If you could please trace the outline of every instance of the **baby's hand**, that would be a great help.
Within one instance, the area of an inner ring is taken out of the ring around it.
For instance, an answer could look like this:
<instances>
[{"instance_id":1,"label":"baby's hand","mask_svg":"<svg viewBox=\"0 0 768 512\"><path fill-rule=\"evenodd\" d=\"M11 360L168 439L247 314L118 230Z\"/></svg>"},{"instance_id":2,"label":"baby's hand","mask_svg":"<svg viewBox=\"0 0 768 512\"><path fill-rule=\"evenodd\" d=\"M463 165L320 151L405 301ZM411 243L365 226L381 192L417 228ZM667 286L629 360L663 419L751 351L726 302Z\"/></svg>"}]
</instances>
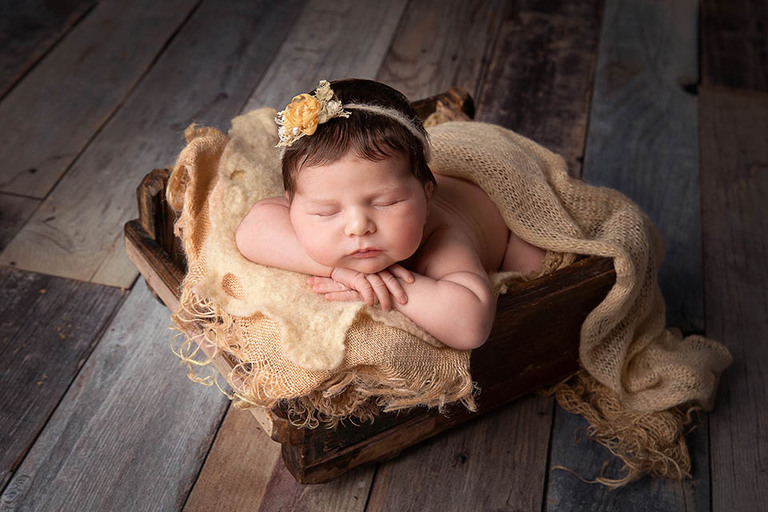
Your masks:
<instances>
[{"instance_id":1,"label":"baby's hand","mask_svg":"<svg viewBox=\"0 0 768 512\"><path fill-rule=\"evenodd\" d=\"M410 283L414 281L413 274L400 265L396 264L374 274L365 274L350 269L340 268L334 269L330 279L316 276L308 278L308 283L316 293L323 293L328 300L351 301L364 301L370 306L374 306L377 302L386 311L392 309L391 296L395 298L401 304L407 303L407 296L398 279Z\"/></svg>"}]
</instances>

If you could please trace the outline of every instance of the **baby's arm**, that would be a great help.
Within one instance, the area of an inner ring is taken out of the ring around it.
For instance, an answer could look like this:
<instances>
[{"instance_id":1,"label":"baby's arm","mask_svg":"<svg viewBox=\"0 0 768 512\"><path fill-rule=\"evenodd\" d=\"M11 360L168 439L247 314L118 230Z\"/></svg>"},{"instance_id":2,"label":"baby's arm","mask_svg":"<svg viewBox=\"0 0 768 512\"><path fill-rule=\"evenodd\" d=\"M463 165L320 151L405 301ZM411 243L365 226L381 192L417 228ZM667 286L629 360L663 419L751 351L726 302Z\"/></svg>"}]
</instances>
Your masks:
<instances>
[{"instance_id":1,"label":"baby's arm","mask_svg":"<svg viewBox=\"0 0 768 512\"><path fill-rule=\"evenodd\" d=\"M313 275L330 277L333 269L317 262L309 256L299 242L290 220L288 200L284 197L274 197L260 201L254 205L241 222L236 233L236 241L237 247L241 254L251 261L268 266Z\"/></svg>"},{"instance_id":2,"label":"baby's arm","mask_svg":"<svg viewBox=\"0 0 768 512\"><path fill-rule=\"evenodd\" d=\"M422 249L419 261L427 263L416 265L424 274L413 273L415 279L412 283L400 282L409 298L406 304L395 303L396 308L431 334L447 345L459 349L470 349L478 347L486 341L492 326L495 312L496 300L489 278L470 242L451 235L444 231L434 234ZM326 280L318 280L315 291L339 300L355 300L354 284L344 282L344 273L334 276L335 280L341 277L341 284L330 283Z\"/></svg>"},{"instance_id":3,"label":"baby's arm","mask_svg":"<svg viewBox=\"0 0 768 512\"><path fill-rule=\"evenodd\" d=\"M445 231L435 233L422 249L420 260L427 263L420 265L424 275L414 274L414 283L402 285L409 299L405 305L397 304L396 308L446 345L459 349L472 349L481 346L487 339L493 323L496 306L496 298L488 275L484 269L478 255L468 240L464 240Z\"/></svg>"},{"instance_id":4,"label":"baby's arm","mask_svg":"<svg viewBox=\"0 0 768 512\"><path fill-rule=\"evenodd\" d=\"M299 241L291 224L288 199L282 197L274 197L260 201L254 205L242 221L236 232L236 244L242 255L253 262L268 266L317 276L328 277L347 269L336 269L320 264L308 255ZM394 265L376 274L361 274L353 271L356 289L359 290L362 300L372 306L378 303L385 311L392 308L391 296L400 302L406 302L407 298L399 281L410 282L414 279L409 271L398 265Z\"/></svg>"}]
</instances>

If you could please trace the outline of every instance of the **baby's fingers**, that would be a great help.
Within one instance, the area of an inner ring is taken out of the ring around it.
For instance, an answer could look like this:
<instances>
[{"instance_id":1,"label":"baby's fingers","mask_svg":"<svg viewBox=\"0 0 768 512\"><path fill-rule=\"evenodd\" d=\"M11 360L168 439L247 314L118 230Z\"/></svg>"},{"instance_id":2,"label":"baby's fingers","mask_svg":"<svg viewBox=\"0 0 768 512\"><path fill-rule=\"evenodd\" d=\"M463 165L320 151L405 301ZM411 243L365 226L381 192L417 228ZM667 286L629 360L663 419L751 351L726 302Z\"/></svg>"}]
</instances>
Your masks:
<instances>
[{"instance_id":1,"label":"baby's fingers","mask_svg":"<svg viewBox=\"0 0 768 512\"><path fill-rule=\"evenodd\" d=\"M354 290L348 290L346 291L341 291L326 293L324 295L325 299L331 301L356 302L362 301L362 297L359 293Z\"/></svg>"},{"instance_id":2,"label":"baby's fingers","mask_svg":"<svg viewBox=\"0 0 768 512\"><path fill-rule=\"evenodd\" d=\"M401 304L407 304L407 296L400 283L390 271L385 270L378 273L386 287L388 294L390 294Z\"/></svg>"},{"instance_id":3,"label":"baby's fingers","mask_svg":"<svg viewBox=\"0 0 768 512\"><path fill-rule=\"evenodd\" d=\"M371 284L373 291L375 294L376 298L384 311L390 311L392 308L392 304L389 290L382 277L378 274L368 274L366 277ZM394 279L390 273L390 278ZM380 273L387 272L383 271Z\"/></svg>"},{"instance_id":4,"label":"baby's fingers","mask_svg":"<svg viewBox=\"0 0 768 512\"><path fill-rule=\"evenodd\" d=\"M414 283L415 279L411 271L402 266L398 264L392 264L387 270L392 273L395 277L404 281L407 283Z\"/></svg>"},{"instance_id":5,"label":"baby's fingers","mask_svg":"<svg viewBox=\"0 0 768 512\"><path fill-rule=\"evenodd\" d=\"M319 294L343 291L347 291L351 289L345 285L330 278L329 278L315 276L308 279L308 283L314 292Z\"/></svg>"},{"instance_id":6,"label":"baby's fingers","mask_svg":"<svg viewBox=\"0 0 768 512\"><path fill-rule=\"evenodd\" d=\"M365 274L357 273L350 284L353 289L358 291L368 306L374 306L376 302L376 295L371 284Z\"/></svg>"}]
</instances>

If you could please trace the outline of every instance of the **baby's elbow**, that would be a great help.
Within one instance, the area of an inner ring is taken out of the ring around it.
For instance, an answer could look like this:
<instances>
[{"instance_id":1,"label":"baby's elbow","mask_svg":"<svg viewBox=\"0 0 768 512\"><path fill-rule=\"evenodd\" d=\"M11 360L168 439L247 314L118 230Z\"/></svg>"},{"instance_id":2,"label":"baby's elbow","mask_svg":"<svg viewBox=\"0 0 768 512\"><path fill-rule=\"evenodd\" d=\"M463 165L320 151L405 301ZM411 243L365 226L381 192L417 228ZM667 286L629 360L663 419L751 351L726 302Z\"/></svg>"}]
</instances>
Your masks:
<instances>
[{"instance_id":1,"label":"baby's elbow","mask_svg":"<svg viewBox=\"0 0 768 512\"><path fill-rule=\"evenodd\" d=\"M243 220L238 227L235 233L235 243L237 248L241 255L248 259L252 259L251 254L251 238L249 235L247 227L247 223Z\"/></svg>"},{"instance_id":2,"label":"baby's elbow","mask_svg":"<svg viewBox=\"0 0 768 512\"><path fill-rule=\"evenodd\" d=\"M467 335L467 344L466 349L470 350L478 348L486 342L490 334L492 328L493 322L484 318L481 319L472 327Z\"/></svg>"},{"instance_id":3,"label":"baby's elbow","mask_svg":"<svg viewBox=\"0 0 768 512\"><path fill-rule=\"evenodd\" d=\"M462 350L470 350L478 348L486 342L491 332L493 325L495 308L489 308L485 307L480 310L471 313L463 319L461 328L454 330L455 339L449 344L453 347Z\"/></svg>"},{"instance_id":4,"label":"baby's elbow","mask_svg":"<svg viewBox=\"0 0 768 512\"><path fill-rule=\"evenodd\" d=\"M260 243L261 231L257 228L265 223L259 221L257 208L255 206L239 225L235 233L235 245L242 256L249 260L257 263L261 263L260 247L264 244Z\"/></svg>"},{"instance_id":5,"label":"baby's elbow","mask_svg":"<svg viewBox=\"0 0 768 512\"><path fill-rule=\"evenodd\" d=\"M254 205L240 223L235 232L235 244L238 250L243 256L249 260L257 263L261 263L263 248L265 247L264 238L267 234L264 228L266 226L271 226L275 224L275 207L270 199L259 201Z\"/></svg>"}]
</instances>

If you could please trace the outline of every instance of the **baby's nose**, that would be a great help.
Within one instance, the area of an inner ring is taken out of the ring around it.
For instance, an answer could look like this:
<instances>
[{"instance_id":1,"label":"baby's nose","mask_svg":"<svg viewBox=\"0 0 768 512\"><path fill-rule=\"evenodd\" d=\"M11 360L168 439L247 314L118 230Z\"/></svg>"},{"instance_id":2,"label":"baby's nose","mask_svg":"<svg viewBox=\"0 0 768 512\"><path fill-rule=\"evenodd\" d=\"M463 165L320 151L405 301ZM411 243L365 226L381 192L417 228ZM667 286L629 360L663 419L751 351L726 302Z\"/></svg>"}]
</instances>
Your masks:
<instances>
[{"instance_id":1,"label":"baby's nose","mask_svg":"<svg viewBox=\"0 0 768 512\"><path fill-rule=\"evenodd\" d=\"M352 211L348 217L345 229L346 236L361 236L366 234L375 232L375 225L370 217L365 212L358 210L356 211Z\"/></svg>"}]
</instances>

